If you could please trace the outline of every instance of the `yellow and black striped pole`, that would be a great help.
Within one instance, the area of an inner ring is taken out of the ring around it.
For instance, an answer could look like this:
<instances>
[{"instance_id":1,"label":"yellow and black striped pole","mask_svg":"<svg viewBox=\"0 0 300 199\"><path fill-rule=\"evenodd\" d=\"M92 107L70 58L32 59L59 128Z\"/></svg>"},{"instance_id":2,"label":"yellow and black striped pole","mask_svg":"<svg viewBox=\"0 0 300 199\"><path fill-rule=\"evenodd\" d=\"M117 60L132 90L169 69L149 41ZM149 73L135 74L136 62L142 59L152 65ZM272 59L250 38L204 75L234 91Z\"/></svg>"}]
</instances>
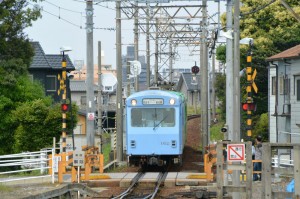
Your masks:
<instances>
[{"instance_id":1,"label":"yellow and black striped pole","mask_svg":"<svg viewBox=\"0 0 300 199\"><path fill-rule=\"evenodd\" d=\"M67 96L66 87L66 81L67 75L66 68L67 64L66 59L64 55L64 52L61 53L63 53L62 64L62 80L63 84L61 90L63 91L62 96L62 130L62 152L65 153L66 151L66 146L67 128L67 112L67 105L66 100ZM65 109L63 106L66 106Z\"/></svg>"},{"instance_id":2,"label":"yellow and black striped pole","mask_svg":"<svg viewBox=\"0 0 300 199\"><path fill-rule=\"evenodd\" d=\"M251 51L250 49L247 55L247 65L246 69L247 79L247 85L246 89L247 93L247 97L246 101L247 105L247 128L246 126L247 132L247 136L250 137L252 136L252 107L253 103L252 88L252 58ZM251 47L250 48L251 50Z\"/></svg>"}]
</instances>

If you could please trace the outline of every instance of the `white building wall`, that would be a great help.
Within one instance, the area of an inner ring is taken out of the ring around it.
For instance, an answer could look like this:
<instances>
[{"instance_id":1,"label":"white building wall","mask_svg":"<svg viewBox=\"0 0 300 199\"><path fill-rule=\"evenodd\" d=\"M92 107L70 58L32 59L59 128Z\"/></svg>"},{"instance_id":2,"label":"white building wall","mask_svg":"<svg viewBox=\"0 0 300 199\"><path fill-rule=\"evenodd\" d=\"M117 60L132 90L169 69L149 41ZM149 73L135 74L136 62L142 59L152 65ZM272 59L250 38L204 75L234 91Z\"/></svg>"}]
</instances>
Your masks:
<instances>
[{"instance_id":1,"label":"white building wall","mask_svg":"<svg viewBox=\"0 0 300 199\"><path fill-rule=\"evenodd\" d=\"M290 78L291 80L291 101L290 99L291 105L291 143L300 143L300 101L297 101L297 80L300 80L300 60L291 60L291 74L292 74Z\"/></svg>"},{"instance_id":2,"label":"white building wall","mask_svg":"<svg viewBox=\"0 0 300 199\"><path fill-rule=\"evenodd\" d=\"M268 84L269 86L268 90L269 100L269 115L268 113L269 121L269 128L270 136L269 140L271 143L275 143L276 141L276 136L277 138L276 131L276 118L275 116L271 116L275 113L275 107L276 95L272 95L272 77L276 77L276 68L274 67L275 68L270 68L269 73L269 80Z\"/></svg>"}]
</instances>

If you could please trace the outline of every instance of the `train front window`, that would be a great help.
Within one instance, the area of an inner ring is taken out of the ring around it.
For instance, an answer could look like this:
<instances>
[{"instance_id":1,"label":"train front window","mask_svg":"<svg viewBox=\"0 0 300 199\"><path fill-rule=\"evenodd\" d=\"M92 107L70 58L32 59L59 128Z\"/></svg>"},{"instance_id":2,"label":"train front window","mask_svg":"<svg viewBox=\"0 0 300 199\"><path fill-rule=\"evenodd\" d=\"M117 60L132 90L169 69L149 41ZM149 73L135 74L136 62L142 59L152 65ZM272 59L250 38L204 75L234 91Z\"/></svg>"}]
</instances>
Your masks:
<instances>
[{"instance_id":1,"label":"train front window","mask_svg":"<svg viewBox=\"0 0 300 199\"><path fill-rule=\"evenodd\" d=\"M160 127L174 127L175 125L175 109L173 108L132 108L131 113L131 126L134 127L151 127L155 128Z\"/></svg>"}]
</instances>

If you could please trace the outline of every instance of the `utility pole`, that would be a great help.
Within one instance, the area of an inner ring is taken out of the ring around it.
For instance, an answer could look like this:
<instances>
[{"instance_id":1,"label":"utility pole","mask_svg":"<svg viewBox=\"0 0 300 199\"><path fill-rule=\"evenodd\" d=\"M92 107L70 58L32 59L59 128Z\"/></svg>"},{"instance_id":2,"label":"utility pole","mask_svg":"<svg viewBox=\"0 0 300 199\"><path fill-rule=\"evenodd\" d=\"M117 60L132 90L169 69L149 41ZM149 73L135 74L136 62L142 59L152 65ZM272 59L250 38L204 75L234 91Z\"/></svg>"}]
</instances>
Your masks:
<instances>
[{"instance_id":1,"label":"utility pole","mask_svg":"<svg viewBox=\"0 0 300 199\"><path fill-rule=\"evenodd\" d=\"M208 52L207 54L208 49L206 44L207 22L207 0L202 0L202 6L203 4L202 13L203 18L202 21L201 42L200 56L200 60L201 66L200 65L201 73L201 111L202 131L202 139L203 155L205 152L205 148L208 144L209 143L208 132L208 56L207 58Z\"/></svg>"},{"instance_id":2,"label":"utility pole","mask_svg":"<svg viewBox=\"0 0 300 199\"><path fill-rule=\"evenodd\" d=\"M236 142L240 142L240 108L241 104L240 99L240 74L239 76L240 68L240 23L239 19L240 13L240 0L235 0L234 5L234 54L233 81L234 79L233 86L234 89L233 94L233 115L232 119L234 120L232 128L233 130L232 136L233 134L232 140ZM240 172L236 170L234 171L233 172L233 176L232 180L234 186L238 186L240 183ZM233 199L239 199L240 197L240 193L238 192L234 192L233 195Z\"/></svg>"},{"instance_id":3,"label":"utility pole","mask_svg":"<svg viewBox=\"0 0 300 199\"><path fill-rule=\"evenodd\" d=\"M97 120L98 128L98 133L100 137L100 154L104 153L103 152L102 146L103 142L102 135L102 89L101 70L102 66L101 68L102 61L101 56L101 41L98 41L98 100L97 98L98 106L98 116Z\"/></svg>"},{"instance_id":4,"label":"utility pole","mask_svg":"<svg viewBox=\"0 0 300 199\"><path fill-rule=\"evenodd\" d=\"M226 41L226 117L227 131L224 136L225 140L232 140L233 138L232 132L233 120L233 38L227 38ZM232 9L233 3L232 5L232 0L227 0L226 13L226 32L231 33L232 33Z\"/></svg>"},{"instance_id":5,"label":"utility pole","mask_svg":"<svg viewBox=\"0 0 300 199\"><path fill-rule=\"evenodd\" d=\"M147 64L147 88L151 87L150 86L150 78L151 74L150 67L150 27L149 23L150 19L150 6L147 2L146 6L147 4L147 11L146 9L147 14L146 23L146 48Z\"/></svg>"},{"instance_id":6,"label":"utility pole","mask_svg":"<svg viewBox=\"0 0 300 199\"><path fill-rule=\"evenodd\" d=\"M212 87L211 101L212 115L212 119L215 120L216 116L216 105L215 88L215 49L213 49L212 52L212 62L211 79L212 85L211 89Z\"/></svg>"},{"instance_id":7,"label":"utility pole","mask_svg":"<svg viewBox=\"0 0 300 199\"><path fill-rule=\"evenodd\" d=\"M169 82L172 86L173 78L172 80L173 76L172 78L173 74L173 70L172 67L173 69L172 63L173 59L173 55L172 50L173 50L172 45L172 33L170 33L169 44ZM172 28L170 25L170 32L172 32Z\"/></svg>"},{"instance_id":8,"label":"utility pole","mask_svg":"<svg viewBox=\"0 0 300 199\"><path fill-rule=\"evenodd\" d=\"M87 140L87 146L90 147L94 147L95 133L95 123L94 118L90 118L89 115L94 115L95 111L94 94L94 73L93 52L93 0L87 0L86 3L86 39L87 49L86 53L87 59L87 77L86 81L87 89L87 94L86 109L88 114L86 115L88 116L86 121L87 129L87 134L86 132Z\"/></svg>"},{"instance_id":9,"label":"utility pole","mask_svg":"<svg viewBox=\"0 0 300 199\"><path fill-rule=\"evenodd\" d=\"M138 11L139 13L138 6L138 1L135 1L135 5L134 22L134 59L138 61L139 58L138 53L138 36L139 38L138 29ZM139 90L139 76L140 75L136 74L135 81L135 91L138 92Z\"/></svg>"},{"instance_id":10,"label":"utility pole","mask_svg":"<svg viewBox=\"0 0 300 199\"><path fill-rule=\"evenodd\" d=\"M155 62L154 77L154 86L158 86L158 30L159 32L158 27L158 23L159 21L157 17L156 20L156 25L155 23L156 30L155 45Z\"/></svg>"},{"instance_id":11,"label":"utility pole","mask_svg":"<svg viewBox=\"0 0 300 199\"><path fill-rule=\"evenodd\" d=\"M116 114L117 142L117 161L120 162L123 160L123 115L122 86L122 67L121 36L121 8L120 10L121 4L121 0L117 0L116 3L116 50L117 78L117 82L118 80L117 89L117 109Z\"/></svg>"}]
</instances>

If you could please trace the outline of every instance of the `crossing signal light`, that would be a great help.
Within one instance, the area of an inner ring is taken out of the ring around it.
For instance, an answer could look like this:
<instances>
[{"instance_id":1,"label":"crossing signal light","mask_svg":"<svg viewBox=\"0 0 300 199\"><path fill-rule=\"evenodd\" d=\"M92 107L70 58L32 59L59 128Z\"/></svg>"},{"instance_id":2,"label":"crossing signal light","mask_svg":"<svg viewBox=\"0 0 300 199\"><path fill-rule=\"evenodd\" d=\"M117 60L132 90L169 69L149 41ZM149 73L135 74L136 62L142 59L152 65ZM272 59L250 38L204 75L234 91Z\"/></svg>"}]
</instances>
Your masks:
<instances>
[{"instance_id":1,"label":"crossing signal light","mask_svg":"<svg viewBox=\"0 0 300 199\"><path fill-rule=\"evenodd\" d=\"M242 109L245 111L249 111L247 110L251 111L255 111L256 109L256 104L252 103L242 103Z\"/></svg>"},{"instance_id":2,"label":"crossing signal light","mask_svg":"<svg viewBox=\"0 0 300 199\"><path fill-rule=\"evenodd\" d=\"M63 112L67 112L69 109L69 105L67 104L61 104L61 109Z\"/></svg>"},{"instance_id":3,"label":"crossing signal light","mask_svg":"<svg viewBox=\"0 0 300 199\"><path fill-rule=\"evenodd\" d=\"M226 133L227 131L227 127L222 127L221 130L222 133Z\"/></svg>"}]
</instances>

